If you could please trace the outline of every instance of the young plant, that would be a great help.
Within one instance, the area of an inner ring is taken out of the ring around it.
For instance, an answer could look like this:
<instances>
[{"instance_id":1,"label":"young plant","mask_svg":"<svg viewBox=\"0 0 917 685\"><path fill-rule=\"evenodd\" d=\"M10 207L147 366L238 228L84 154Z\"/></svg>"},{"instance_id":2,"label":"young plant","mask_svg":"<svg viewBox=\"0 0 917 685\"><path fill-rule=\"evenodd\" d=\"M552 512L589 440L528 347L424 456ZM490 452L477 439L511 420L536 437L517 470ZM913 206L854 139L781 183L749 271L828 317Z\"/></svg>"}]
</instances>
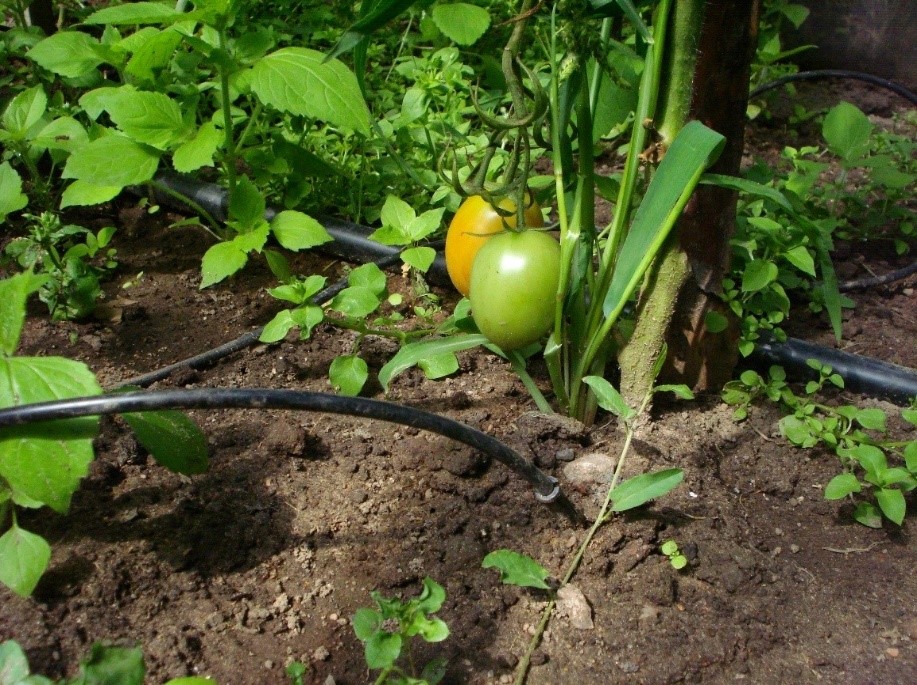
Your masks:
<instances>
[{"instance_id":1,"label":"young plant","mask_svg":"<svg viewBox=\"0 0 917 685\"><path fill-rule=\"evenodd\" d=\"M681 551L676 540L666 540L660 547L660 551L668 558L670 565L676 570L682 570L688 565L688 559Z\"/></svg>"},{"instance_id":2,"label":"young plant","mask_svg":"<svg viewBox=\"0 0 917 685\"><path fill-rule=\"evenodd\" d=\"M853 517L861 524L876 528L881 527L883 518L901 526L906 514L906 494L917 487L917 440L897 440L887 438L887 413L880 408L862 408L851 405L832 406L816 401L815 397L828 384L843 389L843 379L828 366L811 359L807 364L818 373L818 379L807 382L803 395L796 394L786 382L785 370L777 366L770 367L767 380L752 370L743 372L738 380L728 383L722 392L726 404L737 406L733 416L739 421L747 417L749 407L756 398L764 396L790 412L778 422L782 435L798 447L809 449L820 445L830 448L839 458L844 471L832 479L825 488L825 498L831 500L850 499L857 502ZM917 427L917 410L910 408L901 410L901 418L912 427Z\"/></svg>"},{"instance_id":3,"label":"young plant","mask_svg":"<svg viewBox=\"0 0 917 685\"><path fill-rule=\"evenodd\" d=\"M424 587L419 596L406 602L396 598L386 598L377 592L370 593L377 608L359 608L353 617L352 624L357 638L364 643L366 664L372 670L381 670L374 682L378 685L434 685L442 680L445 674L446 661L438 658L431 661L416 675L411 654L411 642L415 636L431 643L443 641L449 636L449 629L445 622L433 615L441 608L446 596L445 589L430 578L425 578L423 582ZM400 665L406 660L407 666Z\"/></svg>"}]
</instances>

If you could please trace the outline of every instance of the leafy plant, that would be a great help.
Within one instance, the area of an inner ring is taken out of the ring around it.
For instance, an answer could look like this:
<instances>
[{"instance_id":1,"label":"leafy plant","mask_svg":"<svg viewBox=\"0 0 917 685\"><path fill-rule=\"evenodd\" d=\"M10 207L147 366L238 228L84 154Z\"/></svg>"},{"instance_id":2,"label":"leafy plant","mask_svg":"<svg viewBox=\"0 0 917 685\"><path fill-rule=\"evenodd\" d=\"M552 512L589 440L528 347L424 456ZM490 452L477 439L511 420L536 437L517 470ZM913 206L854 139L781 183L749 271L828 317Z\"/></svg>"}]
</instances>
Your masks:
<instances>
[{"instance_id":1,"label":"leafy plant","mask_svg":"<svg viewBox=\"0 0 917 685\"><path fill-rule=\"evenodd\" d=\"M0 581L22 597L31 594L50 561L51 551L46 539L19 526L16 506L34 509L47 506L59 513L66 513L73 495L94 456L92 441L98 430L98 417L84 417L0 428L0 526L4 531L0 538ZM60 357L14 357L24 322L26 299L44 284L48 277L26 272L0 282L0 407L4 408L72 397L95 395L102 392L94 375L84 363ZM124 415L124 419L132 426L139 441L159 461L173 470L188 474L200 473L207 469L207 441L194 423L179 411Z\"/></svg>"},{"instance_id":2,"label":"leafy plant","mask_svg":"<svg viewBox=\"0 0 917 685\"><path fill-rule=\"evenodd\" d=\"M750 404L758 397L766 397L789 412L779 423L781 434L796 446L807 449L821 445L830 448L839 458L844 471L832 479L825 488L825 498L831 500L868 496L875 501L858 501L853 516L861 524L871 527L881 527L883 517L900 526L906 514L906 493L917 488L917 440L895 440L887 438L887 413L879 408L862 408L851 405L832 406L816 401L815 397L827 385L843 388L843 379L828 366L810 359L808 364L818 374L818 378L807 383L802 395L796 394L787 383L785 371L779 366L770 367L767 380L753 370L744 371L738 380L727 384L723 392L724 402L737 407L733 416L739 421L747 417ZM917 410L902 409L901 418L912 426L917 426Z\"/></svg>"},{"instance_id":3,"label":"leafy plant","mask_svg":"<svg viewBox=\"0 0 917 685\"><path fill-rule=\"evenodd\" d=\"M676 541L672 540L667 540L660 546L660 550L668 559L672 567L676 570L684 569L688 563L688 559L681 551Z\"/></svg>"},{"instance_id":4,"label":"leafy plant","mask_svg":"<svg viewBox=\"0 0 917 685\"><path fill-rule=\"evenodd\" d=\"M438 658L431 661L416 676L398 664L403 659L412 664L410 652L412 638L419 636L426 642L441 642L449 636L449 629L445 622L431 615L440 610L446 596L444 588L430 578L425 578L420 596L405 602L397 598L386 598L377 592L370 593L377 608L359 608L353 617L352 624L357 637L364 643L366 664L372 670L381 670L374 683L393 685L434 685L442 680L445 674L446 660Z\"/></svg>"}]
</instances>

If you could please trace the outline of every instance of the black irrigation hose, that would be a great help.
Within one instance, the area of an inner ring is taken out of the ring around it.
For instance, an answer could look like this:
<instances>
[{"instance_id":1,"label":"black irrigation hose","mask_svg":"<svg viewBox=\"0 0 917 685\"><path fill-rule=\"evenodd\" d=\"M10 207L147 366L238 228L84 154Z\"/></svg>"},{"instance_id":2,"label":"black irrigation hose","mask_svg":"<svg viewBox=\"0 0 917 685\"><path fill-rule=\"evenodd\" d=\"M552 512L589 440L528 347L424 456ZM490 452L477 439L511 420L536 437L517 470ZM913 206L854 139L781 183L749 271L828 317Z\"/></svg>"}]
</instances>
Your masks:
<instances>
[{"instance_id":1,"label":"black irrigation hose","mask_svg":"<svg viewBox=\"0 0 917 685\"><path fill-rule=\"evenodd\" d=\"M238 408L299 410L347 415L386 421L437 433L472 447L503 463L534 486L536 499L543 503L552 503L573 519L582 523L584 519L560 489L557 479L547 475L496 438L454 420L423 410L380 400L292 390L253 388L202 388L189 390L145 391L69 399L23 405L0 410L0 428L78 417L173 409L215 409Z\"/></svg>"},{"instance_id":2,"label":"black irrigation hose","mask_svg":"<svg viewBox=\"0 0 917 685\"><path fill-rule=\"evenodd\" d=\"M791 338L781 344L771 338L762 336L749 358L751 363L762 369L776 364L782 366L795 378L813 376L815 372L807 364L808 360L813 359L828 365L844 379L846 389L889 400L904 405L917 398L917 371L891 363L838 350Z\"/></svg>"},{"instance_id":3,"label":"black irrigation hose","mask_svg":"<svg viewBox=\"0 0 917 685\"><path fill-rule=\"evenodd\" d=\"M796 81L830 79L834 78L838 79L859 80L886 89L906 99L913 105L917 106L917 94L905 87L893 81L867 73L856 71L833 69L804 71L789 75L761 85L751 91L749 97L754 98L768 91Z\"/></svg>"},{"instance_id":4,"label":"black irrigation hose","mask_svg":"<svg viewBox=\"0 0 917 685\"><path fill-rule=\"evenodd\" d=\"M911 275L917 273L917 260L910 265L879 276L864 277L860 279L842 282L838 286L838 290L842 292L873 287L890 283L906 278Z\"/></svg>"}]
</instances>

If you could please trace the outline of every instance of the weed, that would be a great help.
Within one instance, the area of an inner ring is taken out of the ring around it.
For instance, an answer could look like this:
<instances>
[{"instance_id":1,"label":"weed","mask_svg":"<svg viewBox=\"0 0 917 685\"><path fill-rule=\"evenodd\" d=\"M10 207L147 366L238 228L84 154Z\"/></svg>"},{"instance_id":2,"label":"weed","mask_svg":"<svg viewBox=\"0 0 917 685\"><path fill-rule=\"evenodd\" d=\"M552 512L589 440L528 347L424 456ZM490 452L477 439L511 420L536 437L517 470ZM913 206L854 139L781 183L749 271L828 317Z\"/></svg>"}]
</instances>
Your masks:
<instances>
[{"instance_id":1,"label":"weed","mask_svg":"<svg viewBox=\"0 0 917 685\"><path fill-rule=\"evenodd\" d=\"M676 540L666 540L660 547L661 553L667 557L672 567L676 570L682 570L688 565L688 559L681 551Z\"/></svg>"}]
</instances>

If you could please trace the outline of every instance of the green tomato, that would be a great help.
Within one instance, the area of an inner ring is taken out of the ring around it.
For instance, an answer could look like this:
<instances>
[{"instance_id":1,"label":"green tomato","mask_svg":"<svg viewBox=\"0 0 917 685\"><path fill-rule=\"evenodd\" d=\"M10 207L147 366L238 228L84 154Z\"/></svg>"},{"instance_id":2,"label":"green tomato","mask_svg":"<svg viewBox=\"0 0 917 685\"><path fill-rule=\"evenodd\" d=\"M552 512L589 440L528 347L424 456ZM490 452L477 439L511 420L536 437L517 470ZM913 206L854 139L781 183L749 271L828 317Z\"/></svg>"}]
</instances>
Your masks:
<instances>
[{"instance_id":1,"label":"green tomato","mask_svg":"<svg viewBox=\"0 0 917 685\"><path fill-rule=\"evenodd\" d=\"M519 232L508 231L489 239L476 255L472 266L470 286L470 298L473 318L479 329L489 340L505 351L517 349L538 341L549 331L553 323L560 268L560 248L558 242L546 232L530 230Z\"/></svg>"}]
</instances>

